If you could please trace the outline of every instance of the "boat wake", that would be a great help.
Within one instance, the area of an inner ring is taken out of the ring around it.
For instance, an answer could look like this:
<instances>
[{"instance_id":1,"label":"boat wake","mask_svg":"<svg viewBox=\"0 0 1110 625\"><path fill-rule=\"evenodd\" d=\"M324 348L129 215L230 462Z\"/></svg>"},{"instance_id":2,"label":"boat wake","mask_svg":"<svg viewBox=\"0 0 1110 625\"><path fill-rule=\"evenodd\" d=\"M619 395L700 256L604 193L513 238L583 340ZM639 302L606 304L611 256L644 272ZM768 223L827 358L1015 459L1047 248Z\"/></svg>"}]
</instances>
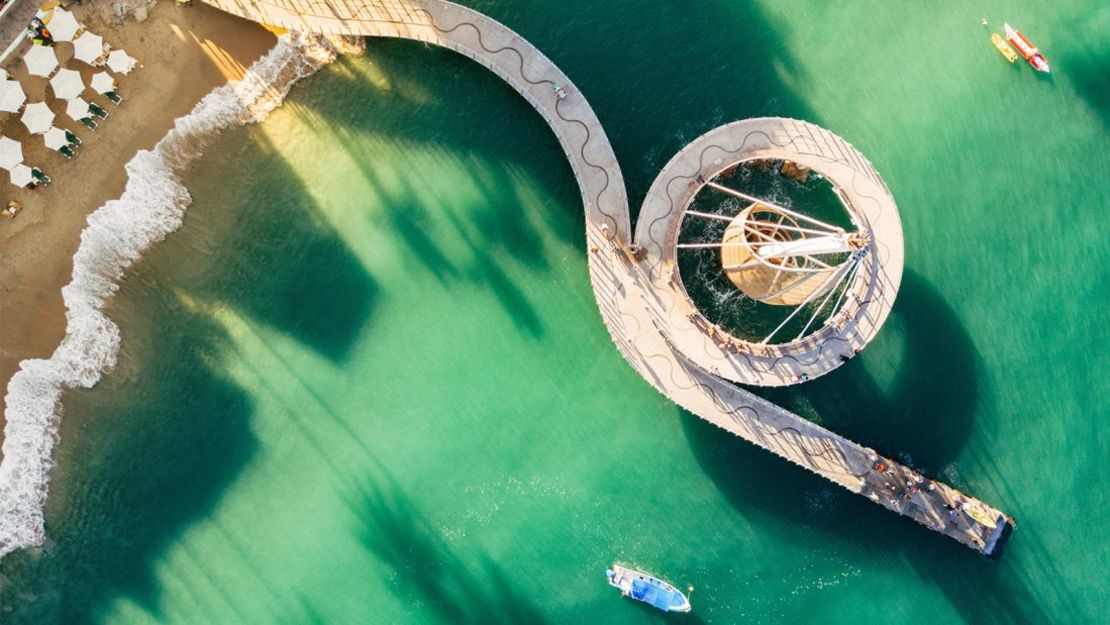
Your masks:
<instances>
[{"instance_id":1,"label":"boat wake","mask_svg":"<svg viewBox=\"0 0 1110 625\"><path fill-rule=\"evenodd\" d=\"M125 166L128 178L123 194L90 214L74 258L71 282L61 290L68 317L65 337L49 359L26 359L10 381L5 399L5 426L0 474L0 558L17 549L40 545L45 539L43 509L48 489L49 472L61 417L61 395L66 388L91 387L115 364L120 342L119 328L102 310L118 289L118 281L146 250L180 227L191 198L179 177L221 131L232 126L262 121L279 104L297 81L335 59L340 50L333 43L319 37L293 34L280 37L276 46L248 69L242 80L219 87L207 95L150 150L139 151Z\"/></svg>"}]
</instances>

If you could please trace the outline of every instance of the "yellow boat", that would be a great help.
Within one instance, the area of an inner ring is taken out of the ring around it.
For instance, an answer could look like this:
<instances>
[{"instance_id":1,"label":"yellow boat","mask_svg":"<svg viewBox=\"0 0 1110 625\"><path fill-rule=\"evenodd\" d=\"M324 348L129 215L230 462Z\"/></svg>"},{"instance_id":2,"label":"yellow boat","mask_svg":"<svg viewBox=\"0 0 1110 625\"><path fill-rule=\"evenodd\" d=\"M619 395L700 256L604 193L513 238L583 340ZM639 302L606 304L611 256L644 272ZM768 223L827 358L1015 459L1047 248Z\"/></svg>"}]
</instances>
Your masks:
<instances>
[{"instance_id":1,"label":"yellow boat","mask_svg":"<svg viewBox=\"0 0 1110 625\"><path fill-rule=\"evenodd\" d=\"M1018 55L1008 43L998 34L994 33L991 37L991 40L996 48L1010 63L1014 63L1018 59Z\"/></svg>"},{"instance_id":2,"label":"yellow boat","mask_svg":"<svg viewBox=\"0 0 1110 625\"><path fill-rule=\"evenodd\" d=\"M983 511L973 506L967 506L963 510L978 523L987 527L994 527L998 519L993 519Z\"/></svg>"}]
</instances>

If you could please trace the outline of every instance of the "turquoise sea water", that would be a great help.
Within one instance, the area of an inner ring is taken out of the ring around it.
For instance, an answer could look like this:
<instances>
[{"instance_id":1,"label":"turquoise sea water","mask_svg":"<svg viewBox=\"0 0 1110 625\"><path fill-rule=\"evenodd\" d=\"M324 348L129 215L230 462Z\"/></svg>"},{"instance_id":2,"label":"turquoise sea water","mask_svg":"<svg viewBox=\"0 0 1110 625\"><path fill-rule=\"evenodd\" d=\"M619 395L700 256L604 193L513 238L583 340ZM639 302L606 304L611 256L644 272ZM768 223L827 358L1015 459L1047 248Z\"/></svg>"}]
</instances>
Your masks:
<instances>
[{"instance_id":1,"label":"turquoise sea water","mask_svg":"<svg viewBox=\"0 0 1110 625\"><path fill-rule=\"evenodd\" d=\"M365 58L346 59L297 86L286 106L261 125L227 133L189 177L194 203L183 228L154 250L125 281L112 312L124 331L120 365L93 390L68 393L47 515L50 542L39 552L10 555L0 563L1 623L656 623L664 617L610 593L602 572L614 558L639 564L695 589L687 622L1096 623L1105 620L1110 501L1107 367L1106 182L1110 173L1110 8L1071 0L1035 8L1018 3L794 3L468 2L519 31L559 64L588 96L613 142L635 206L664 162L688 140L728 120L771 114L806 118L841 134L871 158L899 202L906 234L907 268L895 313L868 351L833 375L767 396L835 430L950 481L1015 516L1019 523L1003 559L994 563L685 414L649 388L619 357L602 326L588 284L578 191L553 135L523 100L482 67L448 52L405 42L371 41ZM1002 61L979 22L1010 20L1044 50L1055 70L1050 78Z\"/></svg>"}]
</instances>

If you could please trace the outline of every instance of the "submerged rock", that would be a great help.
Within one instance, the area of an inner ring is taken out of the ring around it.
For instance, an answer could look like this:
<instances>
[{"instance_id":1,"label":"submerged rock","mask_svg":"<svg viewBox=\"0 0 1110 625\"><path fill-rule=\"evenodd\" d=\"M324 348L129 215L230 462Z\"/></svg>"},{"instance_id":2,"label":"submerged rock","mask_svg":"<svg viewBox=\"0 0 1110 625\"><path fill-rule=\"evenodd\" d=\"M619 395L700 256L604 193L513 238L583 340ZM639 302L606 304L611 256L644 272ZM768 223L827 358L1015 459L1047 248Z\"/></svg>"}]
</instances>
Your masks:
<instances>
[{"instance_id":1,"label":"submerged rock","mask_svg":"<svg viewBox=\"0 0 1110 625\"><path fill-rule=\"evenodd\" d=\"M766 172L770 172L774 171L775 161L766 159L753 159L746 162L746 165L756 170Z\"/></svg>"},{"instance_id":2,"label":"submerged rock","mask_svg":"<svg viewBox=\"0 0 1110 625\"><path fill-rule=\"evenodd\" d=\"M803 184L807 181L811 171L809 168L799 165L791 161L784 161L780 169L782 175L790 177Z\"/></svg>"}]
</instances>

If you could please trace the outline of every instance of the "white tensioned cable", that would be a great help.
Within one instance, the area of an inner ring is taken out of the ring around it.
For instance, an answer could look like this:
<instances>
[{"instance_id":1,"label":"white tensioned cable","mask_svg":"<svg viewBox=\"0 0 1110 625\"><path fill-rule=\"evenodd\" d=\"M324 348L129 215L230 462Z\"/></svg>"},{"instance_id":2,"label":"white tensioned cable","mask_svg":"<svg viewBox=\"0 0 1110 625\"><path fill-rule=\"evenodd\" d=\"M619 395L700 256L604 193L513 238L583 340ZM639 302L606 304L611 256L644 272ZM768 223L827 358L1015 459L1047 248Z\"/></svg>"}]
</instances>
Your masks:
<instances>
[{"instance_id":1,"label":"white tensioned cable","mask_svg":"<svg viewBox=\"0 0 1110 625\"><path fill-rule=\"evenodd\" d=\"M811 302L822 291L827 287L834 278L838 282L843 276L843 272L846 272L848 265L847 263L832 274L816 289L799 304L795 308L787 318L766 337L759 344L765 344L780 330L790 321L794 318L803 307Z\"/></svg>"},{"instance_id":2,"label":"white tensioned cable","mask_svg":"<svg viewBox=\"0 0 1110 625\"><path fill-rule=\"evenodd\" d=\"M801 339L836 291L835 285L834 285L822 301L801 331L794 340ZM835 283L846 282L853 275L860 262L858 258L853 258L850 268L842 280Z\"/></svg>"},{"instance_id":3,"label":"white tensioned cable","mask_svg":"<svg viewBox=\"0 0 1110 625\"><path fill-rule=\"evenodd\" d=\"M836 233L842 233L843 229L797 212L773 203L724 186L711 181L706 183L706 185L724 193L733 195L742 199L763 204L788 215L830 229Z\"/></svg>"}]
</instances>

